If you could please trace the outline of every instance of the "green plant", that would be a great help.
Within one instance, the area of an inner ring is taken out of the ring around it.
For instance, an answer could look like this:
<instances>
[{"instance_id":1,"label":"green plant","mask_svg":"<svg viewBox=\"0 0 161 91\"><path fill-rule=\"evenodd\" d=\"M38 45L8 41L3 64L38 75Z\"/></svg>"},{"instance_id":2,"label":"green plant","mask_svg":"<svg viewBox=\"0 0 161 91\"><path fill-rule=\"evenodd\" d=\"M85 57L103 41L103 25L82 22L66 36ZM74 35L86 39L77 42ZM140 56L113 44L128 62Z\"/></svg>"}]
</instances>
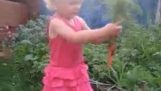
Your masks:
<instances>
[{"instance_id":1,"label":"green plant","mask_svg":"<svg viewBox=\"0 0 161 91\"><path fill-rule=\"evenodd\" d=\"M161 68L160 59L161 44L159 43L160 39L160 31L161 27L159 26L150 26L147 28L141 27L140 25L134 24L128 23L130 24L124 24L126 25L122 34L120 38L117 42L118 45L116 55L114 59L114 62L112 70L109 70L106 64L106 54L107 54L105 45L98 45L100 46L92 45L90 44L86 46L85 51L85 55L88 61L90 73L92 78L99 81L106 83L114 84L129 91L139 91L141 84L139 83L144 82L146 82L145 88L149 91L153 91L154 88L157 91L159 91L161 84L160 85L161 80L160 77L161 73L160 66Z\"/></svg>"},{"instance_id":2,"label":"green plant","mask_svg":"<svg viewBox=\"0 0 161 91\"><path fill-rule=\"evenodd\" d=\"M48 51L47 42L45 38L45 33L44 28L46 17L39 17L39 18L35 20L30 20L26 25L22 25L16 30L18 31L16 41L13 47L14 49L14 56L15 68L17 71L15 75L15 77L19 78L17 85L26 91L30 90L31 91L39 91L41 84L40 80L41 82L43 68L48 62ZM26 88L27 86L27 90Z\"/></svg>"}]
</instances>

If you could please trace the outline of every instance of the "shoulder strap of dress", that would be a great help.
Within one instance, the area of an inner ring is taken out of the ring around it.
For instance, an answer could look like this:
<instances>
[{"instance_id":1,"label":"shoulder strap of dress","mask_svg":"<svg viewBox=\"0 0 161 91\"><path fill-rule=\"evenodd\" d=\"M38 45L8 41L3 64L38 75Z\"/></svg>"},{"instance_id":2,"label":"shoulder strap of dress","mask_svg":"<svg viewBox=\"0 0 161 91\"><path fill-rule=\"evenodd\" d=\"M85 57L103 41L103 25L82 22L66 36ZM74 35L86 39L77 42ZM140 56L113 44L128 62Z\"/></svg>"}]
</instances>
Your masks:
<instances>
[{"instance_id":1,"label":"shoulder strap of dress","mask_svg":"<svg viewBox=\"0 0 161 91\"><path fill-rule=\"evenodd\" d=\"M82 26L81 22L80 21L76 16L74 19L74 25L76 26L73 26L67 22L68 21L64 19L57 15L55 16L58 17L60 19L67 25L71 28L75 30L78 30L78 27Z\"/></svg>"},{"instance_id":2,"label":"shoulder strap of dress","mask_svg":"<svg viewBox=\"0 0 161 91\"><path fill-rule=\"evenodd\" d=\"M79 30L81 29L82 30L83 29L83 25L80 19L78 18L80 17L75 17L74 21L76 26Z\"/></svg>"}]
</instances>

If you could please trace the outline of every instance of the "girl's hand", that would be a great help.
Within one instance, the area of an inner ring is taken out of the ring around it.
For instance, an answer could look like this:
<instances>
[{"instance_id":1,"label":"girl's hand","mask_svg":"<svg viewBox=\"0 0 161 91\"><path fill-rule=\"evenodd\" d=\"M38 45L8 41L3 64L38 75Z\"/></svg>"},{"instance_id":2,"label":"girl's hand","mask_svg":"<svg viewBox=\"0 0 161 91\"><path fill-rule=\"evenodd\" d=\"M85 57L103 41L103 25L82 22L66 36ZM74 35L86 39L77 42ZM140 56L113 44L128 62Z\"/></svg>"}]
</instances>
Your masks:
<instances>
[{"instance_id":1,"label":"girl's hand","mask_svg":"<svg viewBox=\"0 0 161 91\"><path fill-rule=\"evenodd\" d=\"M115 38L118 37L121 32L122 28L122 26L117 23L110 23L108 24L104 27L108 30L107 31L108 36L107 37L111 39L111 38Z\"/></svg>"}]
</instances>

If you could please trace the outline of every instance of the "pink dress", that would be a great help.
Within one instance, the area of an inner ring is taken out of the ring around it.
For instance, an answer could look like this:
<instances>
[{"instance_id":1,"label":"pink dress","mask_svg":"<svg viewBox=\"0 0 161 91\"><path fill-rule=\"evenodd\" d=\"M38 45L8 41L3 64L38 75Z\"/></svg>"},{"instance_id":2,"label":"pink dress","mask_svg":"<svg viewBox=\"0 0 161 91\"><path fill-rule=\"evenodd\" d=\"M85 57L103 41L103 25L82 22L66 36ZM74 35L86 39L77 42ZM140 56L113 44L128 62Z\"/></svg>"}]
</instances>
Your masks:
<instances>
[{"instance_id":1,"label":"pink dress","mask_svg":"<svg viewBox=\"0 0 161 91\"><path fill-rule=\"evenodd\" d=\"M82 44L78 44L69 42L61 37L62 36L57 35L57 37L52 39L49 39L50 53L50 61L48 65L46 66L44 71L45 75L43 78L43 90L41 91L93 91L90 84L89 80L88 71L88 67L84 62L83 52L82 48ZM76 16L74 19L74 26L72 26L69 24L64 20L59 17L59 19L60 19L75 31L75 32L83 30L82 29L82 25L78 19L77 18Z\"/></svg>"}]
</instances>

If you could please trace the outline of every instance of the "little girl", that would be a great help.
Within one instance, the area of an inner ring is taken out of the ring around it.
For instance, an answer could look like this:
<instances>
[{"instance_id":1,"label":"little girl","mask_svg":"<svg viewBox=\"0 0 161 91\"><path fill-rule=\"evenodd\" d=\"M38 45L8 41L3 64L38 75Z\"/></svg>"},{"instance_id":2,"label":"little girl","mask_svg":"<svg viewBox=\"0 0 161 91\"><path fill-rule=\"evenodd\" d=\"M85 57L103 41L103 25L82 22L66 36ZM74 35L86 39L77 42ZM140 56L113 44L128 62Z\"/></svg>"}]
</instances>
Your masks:
<instances>
[{"instance_id":1,"label":"little girl","mask_svg":"<svg viewBox=\"0 0 161 91\"><path fill-rule=\"evenodd\" d=\"M48 32L50 51L50 61L48 65L46 66L44 71L45 75L43 78L43 90L41 91L93 91L90 85L88 73L88 66L85 64L83 54L83 49L82 51L83 44L88 43L100 43L104 41L110 40L118 35L121 28L116 24L110 23L103 27L98 29L92 30L88 27L84 20L78 16L77 15L82 4L83 0L45 0L46 4L49 9L54 10L55 13L51 18L49 23Z\"/></svg>"}]
</instances>

